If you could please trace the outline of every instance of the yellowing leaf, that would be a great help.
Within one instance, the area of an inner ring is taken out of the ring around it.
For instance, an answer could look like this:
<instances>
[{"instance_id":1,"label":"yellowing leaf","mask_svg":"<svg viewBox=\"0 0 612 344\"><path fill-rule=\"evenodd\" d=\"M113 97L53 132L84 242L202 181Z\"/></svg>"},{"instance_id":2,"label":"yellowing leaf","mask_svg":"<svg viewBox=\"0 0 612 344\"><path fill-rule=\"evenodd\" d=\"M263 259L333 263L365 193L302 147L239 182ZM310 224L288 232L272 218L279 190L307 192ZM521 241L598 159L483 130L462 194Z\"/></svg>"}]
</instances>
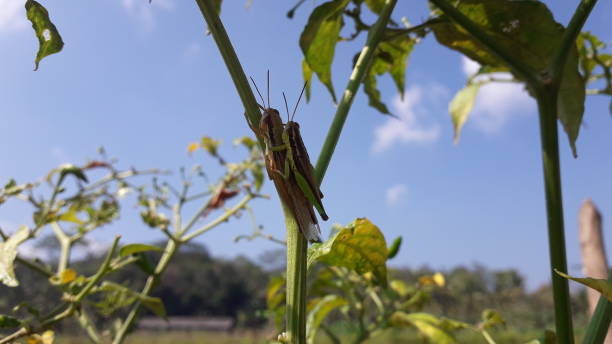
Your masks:
<instances>
[{"instance_id":1,"label":"yellowing leaf","mask_svg":"<svg viewBox=\"0 0 612 344\"><path fill-rule=\"evenodd\" d=\"M75 270L68 268L69 269L65 269L60 275L60 283L63 284L69 283L76 279L77 275L77 273Z\"/></svg>"},{"instance_id":2,"label":"yellowing leaf","mask_svg":"<svg viewBox=\"0 0 612 344\"><path fill-rule=\"evenodd\" d=\"M198 143L193 142L188 145L187 150L188 153L191 153L195 151L200 147Z\"/></svg>"},{"instance_id":3,"label":"yellowing leaf","mask_svg":"<svg viewBox=\"0 0 612 344\"><path fill-rule=\"evenodd\" d=\"M596 290L601 293L604 297L608 299L608 301L612 302L612 282L604 279L586 278L579 278L570 276L555 269L555 272L561 276L572 280L591 288Z\"/></svg>"},{"instance_id":4,"label":"yellowing leaf","mask_svg":"<svg viewBox=\"0 0 612 344\"><path fill-rule=\"evenodd\" d=\"M438 318L433 315L425 313L406 313L397 311L390 316L390 323L395 326L402 326L415 327L419 332L433 343L440 344L452 344L457 343L453 335L446 330L445 325L446 325L445 321Z\"/></svg>"},{"instance_id":5,"label":"yellowing leaf","mask_svg":"<svg viewBox=\"0 0 612 344\"><path fill-rule=\"evenodd\" d=\"M321 244L313 244L309 250L308 263L309 268L314 262L319 261L331 265L345 267L355 271L360 274L364 274L371 271L381 284L386 285L387 277L386 263L388 252L384 236L378 227L365 218L360 218L338 231L332 238Z\"/></svg>"},{"instance_id":6,"label":"yellowing leaf","mask_svg":"<svg viewBox=\"0 0 612 344\"><path fill-rule=\"evenodd\" d=\"M440 287L444 287L445 285L445 279L444 275L438 272L433 275L433 279L437 286L438 285Z\"/></svg>"},{"instance_id":7,"label":"yellowing leaf","mask_svg":"<svg viewBox=\"0 0 612 344\"><path fill-rule=\"evenodd\" d=\"M474 83L468 85L457 93L449 105L449 110L454 128L454 143L457 144L459 140L461 128L467 120L468 116L472 109L481 84Z\"/></svg>"},{"instance_id":8,"label":"yellowing leaf","mask_svg":"<svg viewBox=\"0 0 612 344\"><path fill-rule=\"evenodd\" d=\"M392 280L389 285L392 290L396 292L399 296L404 297L408 294L410 290L409 289L407 285L401 280Z\"/></svg>"},{"instance_id":9,"label":"yellowing leaf","mask_svg":"<svg viewBox=\"0 0 612 344\"><path fill-rule=\"evenodd\" d=\"M36 334L27 337L26 340L26 344L53 344L54 340L54 332L51 330L46 330L42 335Z\"/></svg>"},{"instance_id":10,"label":"yellowing leaf","mask_svg":"<svg viewBox=\"0 0 612 344\"><path fill-rule=\"evenodd\" d=\"M29 237L29 230L27 226L21 226L13 235L4 242L0 243L0 282L1 282L10 287L15 287L19 285L14 272L14 261L17 255L17 247Z\"/></svg>"}]
</instances>

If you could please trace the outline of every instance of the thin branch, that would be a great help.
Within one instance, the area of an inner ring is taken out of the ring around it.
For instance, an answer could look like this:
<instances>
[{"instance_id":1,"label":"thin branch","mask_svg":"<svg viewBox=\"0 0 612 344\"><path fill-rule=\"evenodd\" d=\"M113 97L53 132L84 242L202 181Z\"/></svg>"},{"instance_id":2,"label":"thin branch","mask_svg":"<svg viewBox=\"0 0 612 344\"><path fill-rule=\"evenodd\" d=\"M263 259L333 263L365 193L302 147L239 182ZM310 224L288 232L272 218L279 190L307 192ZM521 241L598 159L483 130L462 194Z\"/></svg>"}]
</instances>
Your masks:
<instances>
[{"instance_id":1,"label":"thin branch","mask_svg":"<svg viewBox=\"0 0 612 344\"><path fill-rule=\"evenodd\" d=\"M562 37L560 45L556 51L550 66L550 77L554 83L558 85L563 74L563 69L571 50L575 45L576 40L582 28L593 8L597 2L597 0L582 0L574 13Z\"/></svg>"}]
</instances>

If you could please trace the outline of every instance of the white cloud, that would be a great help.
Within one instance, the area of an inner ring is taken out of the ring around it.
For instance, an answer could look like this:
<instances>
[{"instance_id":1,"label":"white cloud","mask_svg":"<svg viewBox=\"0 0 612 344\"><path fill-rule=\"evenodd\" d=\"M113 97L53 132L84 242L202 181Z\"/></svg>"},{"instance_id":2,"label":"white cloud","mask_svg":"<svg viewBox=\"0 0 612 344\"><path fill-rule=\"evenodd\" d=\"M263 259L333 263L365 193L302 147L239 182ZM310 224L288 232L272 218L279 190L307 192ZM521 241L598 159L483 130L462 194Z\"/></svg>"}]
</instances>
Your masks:
<instances>
[{"instance_id":1,"label":"white cloud","mask_svg":"<svg viewBox=\"0 0 612 344\"><path fill-rule=\"evenodd\" d=\"M0 33L13 31L21 29L26 28L28 24L26 17L24 4L24 0L0 0Z\"/></svg>"},{"instance_id":2,"label":"white cloud","mask_svg":"<svg viewBox=\"0 0 612 344\"><path fill-rule=\"evenodd\" d=\"M402 184L397 184L390 187L386 190L386 195L385 195L387 205L392 206L396 206L406 193L407 189L406 185Z\"/></svg>"},{"instance_id":3,"label":"white cloud","mask_svg":"<svg viewBox=\"0 0 612 344\"><path fill-rule=\"evenodd\" d=\"M127 11L127 13L141 23L142 26L145 31L152 31L155 25L155 19L154 12L156 9L167 10L171 10L174 8L174 4L173 0L155 0L151 2L144 0L121 0L123 8Z\"/></svg>"},{"instance_id":4,"label":"white cloud","mask_svg":"<svg viewBox=\"0 0 612 344\"><path fill-rule=\"evenodd\" d=\"M496 133L513 117L523 114L533 112L535 103L524 88L524 85L520 83L502 82L495 82L486 84L480 88L474 107L470 115L471 120L475 123L478 128L489 134ZM480 67L478 63L471 60L463 56L462 61L463 70L466 76L470 76L477 72ZM512 79L510 73L493 73L491 76L497 79L506 80Z\"/></svg>"},{"instance_id":5,"label":"white cloud","mask_svg":"<svg viewBox=\"0 0 612 344\"><path fill-rule=\"evenodd\" d=\"M198 42L192 42L185 50L183 54L184 58L191 58L195 57L199 55L202 49L202 45Z\"/></svg>"},{"instance_id":6,"label":"white cloud","mask_svg":"<svg viewBox=\"0 0 612 344\"><path fill-rule=\"evenodd\" d=\"M424 90L421 86L413 86L405 92L403 102L398 95L393 99L393 108L392 112L397 115L400 119L392 118L387 119L385 123L375 129L375 140L372 148L372 152L377 153L383 152L396 143L430 143L436 141L439 136L440 129L436 124L425 126L420 122L419 117L426 115L430 112L423 105L423 101L432 102L437 102L439 95L446 95L446 90L440 86L433 85ZM423 93L429 96L423 100Z\"/></svg>"}]
</instances>

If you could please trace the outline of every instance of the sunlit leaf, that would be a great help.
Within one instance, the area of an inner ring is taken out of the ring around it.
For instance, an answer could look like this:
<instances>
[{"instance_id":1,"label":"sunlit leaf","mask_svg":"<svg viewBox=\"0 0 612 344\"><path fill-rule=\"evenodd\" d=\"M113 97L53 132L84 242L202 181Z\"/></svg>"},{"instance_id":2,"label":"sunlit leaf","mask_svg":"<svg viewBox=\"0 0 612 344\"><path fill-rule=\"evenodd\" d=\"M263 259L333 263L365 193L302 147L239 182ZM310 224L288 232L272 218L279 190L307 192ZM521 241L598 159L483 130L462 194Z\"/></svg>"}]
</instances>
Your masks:
<instances>
[{"instance_id":1,"label":"sunlit leaf","mask_svg":"<svg viewBox=\"0 0 612 344\"><path fill-rule=\"evenodd\" d=\"M565 278L570 279L574 281L596 290L601 293L604 297L608 299L608 301L612 302L612 282L605 279L586 278L582 278L574 277L568 275L555 269L556 273Z\"/></svg>"},{"instance_id":2,"label":"sunlit leaf","mask_svg":"<svg viewBox=\"0 0 612 344\"><path fill-rule=\"evenodd\" d=\"M397 293L400 297L404 297L408 295L410 291L409 287L406 284L406 283L401 280L392 280L389 284L390 288Z\"/></svg>"},{"instance_id":3,"label":"sunlit leaf","mask_svg":"<svg viewBox=\"0 0 612 344\"><path fill-rule=\"evenodd\" d=\"M188 153L191 153L195 151L200 147L198 143L194 142L193 142L188 145L187 150Z\"/></svg>"},{"instance_id":4,"label":"sunlit leaf","mask_svg":"<svg viewBox=\"0 0 612 344\"><path fill-rule=\"evenodd\" d=\"M210 137L206 136L205 136L201 138L200 146L204 149L211 155L214 156L218 156L218 148L221 143L221 141L220 140L216 140Z\"/></svg>"},{"instance_id":5,"label":"sunlit leaf","mask_svg":"<svg viewBox=\"0 0 612 344\"><path fill-rule=\"evenodd\" d=\"M1 282L10 287L17 287L19 284L14 272L14 262L17 255L17 247L29 237L30 232L28 226L22 226L4 242L0 242L0 282Z\"/></svg>"},{"instance_id":6,"label":"sunlit leaf","mask_svg":"<svg viewBox=\"0 0 612 344\"><path fill-rule=\"evenodd\" d=\"M445 284L445 280L444 276L440 273L439 272L432 275L425 275L420 277L419 280L419 284L423 285L424 286L434 286L443 287Z\"/></svg>"},{"instance_id":7,"label":"sunlit leaf","mask_svg":"<svg viewBox=\"0 0 612 344\"><path fill-rule=\"evenodd\" d=\"M35 70L37 70L40 62L44 57L61 51L64 44L60 35L55 25L51 21L47 10L39 3L33 0L27 0L25 6L28 19L32 22L32 26L39 41L39 49L35 61Z\"/></svg>"},{"instance_id":8,"label":"sunlit leaf","mask_svg":"<svg viewBox=\"0 0 612 344\"><path fill-rule=\"evenodd\" d=\"M77 205L69 207L69 210L59 216L59 220L62 221L70 222L75 223L81 225L85 223L83 221L79 219L77 215L79 210Z\"/></svg>"},{"instance_id":9,"label":"sunlit leaf","mask_svg":"<svg viewBox=\"0 0 612 344\"><path fill-rule=\"evenodd\" d=\"M308 102L310 101L311 91L311 87L312 75L313 71L305 60L303 60L302 63L302 68L303 78L306 85L305 93L306 97L306 101Z\"/></svg>"},{"instance_id":10,"label":"sunlit leaf","mask_svg":"<svg viewBox=\"0 0 612 344\"><path fill-rule=\"evenodd\" d=\"M453 335L442 327L443 321L433 315L426 313L408 313L397 311L390 316L390 323L394 326L406 326L415 328L433 343L440 344L450 344L457 343Z\"/></svg>"},{"instance_id":11,"label":"sunlit leaf","mask_svg":"<svg viewBox=\"0 0 612 344\"><path fill-rule=\"evenodd\" d=\"M70 268L63 270L62 272L59 277L60 277L60 284L66 284L71 282L75 280L77 276L77 272L74 270Z\"/></svg>"},{"instance_id":12,"label":"sunlit leaf","mask_svg":"<svg viewBox=\"0 0 612 344\"><path fill-rule=\"evenodd\" d=\"M309 268L314 262L318 261L335 266L341 266L355 271L361 274L372 271L380 283L386 286L387 276L386 262L388 253L384 236L378 227L365 218L359 218L339 231L331 238L321 244L313 244L309 250L308 259Z\"/></svg>"},{"instance_id":13,"label":"sunlit leaf","mask_svg":"<svg viewBox=\"0 0 612 344\"><path fill-rule=\"evenodd\" d=\"M540 1L520 0L503 0L495 1L463 0L457 3L457 9L477 24L480 28L500 45L516 60L521 61L537 71L545 70L560 42L564 31L563 26L556 22L546 5ZM584 110L585 83L578 70L577 49L573 48L570 52L565 68L558 100L558 116L568 136L574 155L576 155L575 142L578 136ZM483 65L507 70L507 66L477 40L452 21L448 21L432 27L438 42L460 52ZM514 75L520 79L521 75Z\"/></svg>"},{"instance_id":14,"label":"sunlit leaf","mask_svg":"<svg viewBox=\"0 0 612 344\"><path fill-rule=\"evenodd\" d=\"M377 14L379 14L382 10L383 9L385 4L385 0L365 0L365 2L368 8L373 12Z\"/></svg>"},{"instance_id":15,"label":"sunlit leaf","mask_svg":"<svg viewBox=\"0 0 612 344\"><path fill-rule=\"evenodd\" d=\"M136 244L129 244L122 247L119 251L119 256L122 257L126 257L135 254L143 252L152 251L159 251L163 250L159 247L151 245L134 243Z\"/></svg>"},{"instance_id":16,"label":"sunlit leaf","mask_svg":"<svg viewBox=\"0 0 612 344\"><path fill-rule=\"evenodd\" d=\"M306 329L307 343L311 344L315 343L316 334L322 321L330 312L339 307L347 304L346 300L340 296L336 295L327 295L319 300L309 312L307 317L306 324L307 328Z\"/></svg>"},{"instance_id":17,"label":"sunlit leaf","mask_svg":"<svg viewBox=\"0 0 612 344\"><path fill-rule=\"evenodd\" d=\"M472 109L474 104L480 87L480 83L471 83L457 93L449 105L449 110L454 128L454 141L456 145L459 142L460 132Z\"/></svg>"},{"instance_id":18,"label":"sunlit leaf","mask_svg":"<svg viewBox=\"0 0 612 344\"><path fill-rule=\"evenodd\" d=\"M335 49L343 23L343 10L348 4L350 0L332 0L322 4L313 10L303 31L300 37L300 46L303 53L305 61L311 70L316 74L319 79L328 89L335 103L336 99L331 76L331 67L333 60Z\"/></svg>"},{"instance_id":19,"label":"sunlit leaf","mask_svg":"<svg viewBox=\"0 0 612 344\"><path fill-rule=\"evenodd\" d=\"M491 309L485 309L482 313L482 321L479 326L482 328L488 328L500 325L505 325L505 322L498 311Z\"/></svg>"},{"instance_id":20,"label":"sunlit leaf","mask_svg":"<svg viewBox=\"0 0 612 344\"><path fill-rule=\"evenodd\" d=\"M41 334L36 334L26 337L26 344L53 344L55 337L55 333L51 330L47 330Z\"/></svg>"},{"instance_id":21,"label":"sunlit leaf","mask_svg":"<svg viewBox=\"0 0 612 344\"><path fill-rule=\"evenodd\" d=\"M403 237L399 236L393 242L389 248L388 253L387 259L391 259L395 257L399 251L402 242L402 238Z\"/></svg>"}]
</instances>

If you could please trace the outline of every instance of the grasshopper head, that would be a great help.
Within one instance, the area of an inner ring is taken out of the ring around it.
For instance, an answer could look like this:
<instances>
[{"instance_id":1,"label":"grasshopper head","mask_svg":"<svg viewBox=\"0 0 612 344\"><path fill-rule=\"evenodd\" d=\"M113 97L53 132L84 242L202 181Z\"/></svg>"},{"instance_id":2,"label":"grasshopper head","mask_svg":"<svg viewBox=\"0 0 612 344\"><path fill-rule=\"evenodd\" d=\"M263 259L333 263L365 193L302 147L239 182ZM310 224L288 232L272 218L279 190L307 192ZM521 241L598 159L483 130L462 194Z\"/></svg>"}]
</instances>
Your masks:
<instances>
[{"instance_id":1,"label":"grasshopper head","mask_svg":"<svg viewBox=\"0 0 612 344\"><path fill-rule=\"evenodd\" d=\"M262 117L260 121L260 130L262 134L272 141L272 143L276 143L280 142L280 135L282 132L283 125L281 117L279 113L276 109L270 108L266 108Z\"/></svg>"}]
</instances>

